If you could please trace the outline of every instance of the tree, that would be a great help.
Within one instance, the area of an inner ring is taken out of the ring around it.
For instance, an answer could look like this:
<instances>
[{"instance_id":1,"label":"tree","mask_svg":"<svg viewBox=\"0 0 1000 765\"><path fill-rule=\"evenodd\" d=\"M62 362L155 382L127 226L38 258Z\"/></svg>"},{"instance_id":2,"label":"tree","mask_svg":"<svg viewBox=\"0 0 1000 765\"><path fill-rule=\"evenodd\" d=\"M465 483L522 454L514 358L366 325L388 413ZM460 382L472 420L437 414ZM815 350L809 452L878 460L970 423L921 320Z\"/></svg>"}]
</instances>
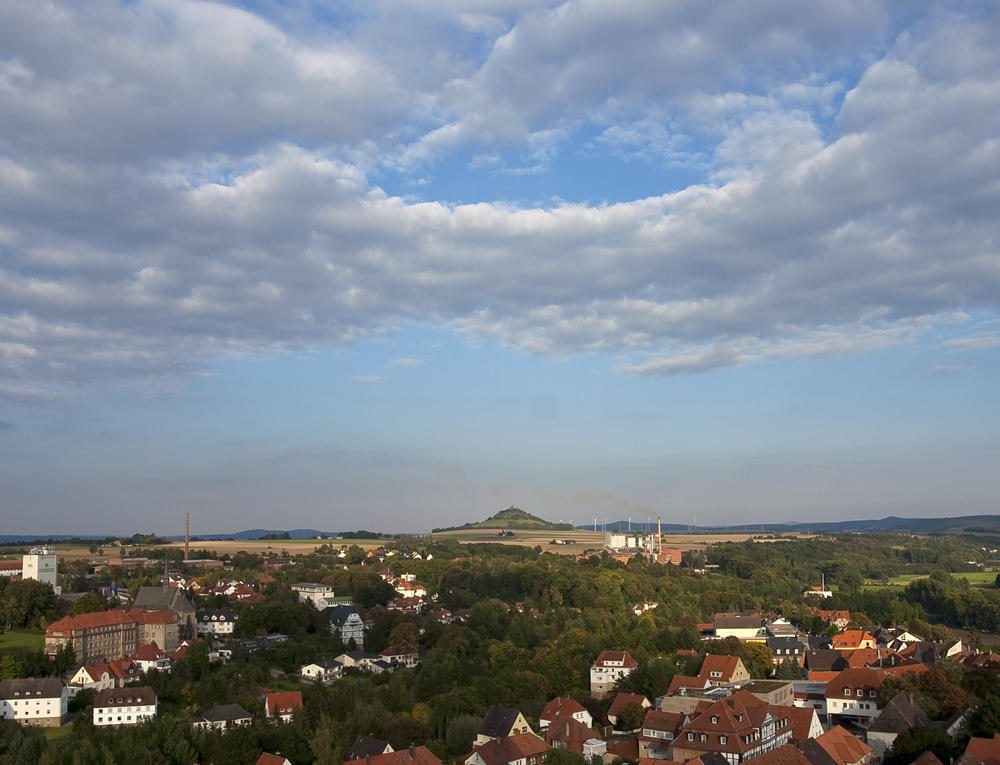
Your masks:
<instances>
[{"instance_id":1,"label":"tree","mask_svg":"<svg viewBox=\"0 0 1000 765\"><path fill-rule=\"evenodd\" d=\"M743 644L741 657L744 665L752 678L763 679L770 677L774 667L772 654L765 644L752 642Z\"/></svg>"},{"instance_id":2,"label":"tree","mask_svg":"<svg viewBox=\"0 0 1000 765\"><path fill-rule=\"evenodd\" d=\"M928 751L932 752L943 762L951 762L960 752L952 738L942 728L914 727L898 735L892 746L886 753L884 760L884 765L909 765L921 754Z\"/></svg>"},{"instance_id":3,"label":"tree","mask_svg":"<svg viewBox=\"0 0 1000 765\"><path fill-rule=\"evenodd\" d=\"M790 658L786 658L779 663L774 673L775 679L788 680L801 680L803 676L802 668L797 662Z\"/></svg>"},{"instance_id":4,"label":"tree","mask_svg":"<svg viewBox=\"0 0 1000 765\"><path fill-rule=\"evenodd\" d=\"M632 701L625 704L621 709L618 718L616 727L620 730L625 731L633 731L639 729L642 725L645 718L645 710L640 703Z\"/></svg>"},{"instance_id":5,"label":"tree","mask_svg":"<svg viewBox=\"0 0 1000 765\"><path fill-rule=\"evenodd\" d=\"M991 694L984 697L980 704L969 718L968 727L971 734L976 737L987 737L991 738L1000 731L1000 697Z\"/></svg>"}]
</instances>

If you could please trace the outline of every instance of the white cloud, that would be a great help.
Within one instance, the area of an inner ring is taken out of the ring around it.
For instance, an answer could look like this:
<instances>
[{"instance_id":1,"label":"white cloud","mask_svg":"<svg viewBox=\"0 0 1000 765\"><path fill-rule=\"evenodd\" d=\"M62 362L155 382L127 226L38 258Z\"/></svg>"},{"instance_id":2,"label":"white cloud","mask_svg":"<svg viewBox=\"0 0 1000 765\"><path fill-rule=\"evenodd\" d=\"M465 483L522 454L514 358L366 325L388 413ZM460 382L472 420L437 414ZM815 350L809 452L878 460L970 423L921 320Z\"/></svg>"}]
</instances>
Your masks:
<instances>
[{"instance_id":1,"label":"white cloud","mask_svg":"<svg viewBox=\"0 0 1000 765\"><path fill-rule=\"evenodd\" d=\"M417 358L395 358L389 361L389 366L395 366L414 367L422 365L423 361Z\"/></svg>"},{"instance_id":2,"label":"white cloud","mask_svg":"<svg viewBox=\"0 0 1000 765\"><path fill-rule=\"evenodd\" d=\"M408 322L446 325L474 341L493 337L514 350L550 354L597 352L613 355L626 374L677 374L779 358L842 355L909 341L965 311L995 313L1000 289L996 211L1000 205L1000 67L994 16L930 13L891 44L893 3L798 4L774 0L749 11L739 3L484 3L463 9L417 4L378 4L349 31L306 37L241 9L184 0L45 5L23 1L0 8L0 393L156 379L195 372L213 357L355 341ZM623 159L698 167L711 182L625 204L529 206L414 202L386 194L369 182L384 166L406 171L461 155L467 171L546 175L583 124L597 131L585 150ZM410 28L391 21L394 9L419 22L412 37L385 45ZM952 350L992 341L978 336L944 342ZM483 36L498 35L489 51L481 51ZM844 79L851 68L863 70L856 83Z\"/></svg>"}]
</instances>

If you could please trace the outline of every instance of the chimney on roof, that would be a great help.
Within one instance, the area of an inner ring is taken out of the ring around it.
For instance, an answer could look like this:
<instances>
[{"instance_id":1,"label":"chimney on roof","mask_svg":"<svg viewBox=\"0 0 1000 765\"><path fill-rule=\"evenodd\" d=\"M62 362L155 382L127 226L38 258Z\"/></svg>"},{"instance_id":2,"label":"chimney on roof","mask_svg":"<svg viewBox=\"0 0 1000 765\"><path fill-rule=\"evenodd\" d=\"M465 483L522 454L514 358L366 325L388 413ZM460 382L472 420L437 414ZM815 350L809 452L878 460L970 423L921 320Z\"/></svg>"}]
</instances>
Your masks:
<instances>
[{"instance_id":1,"label":"chimney on roof","mask_svg":"<svg viewBox=\"0 0 1000 765\"><path fill-rule=\"evenodd\" d=\"M415 759L415 748L413 744L411 743L409 747L409 754L411 759Z\"/></svg>"}]
</instances>

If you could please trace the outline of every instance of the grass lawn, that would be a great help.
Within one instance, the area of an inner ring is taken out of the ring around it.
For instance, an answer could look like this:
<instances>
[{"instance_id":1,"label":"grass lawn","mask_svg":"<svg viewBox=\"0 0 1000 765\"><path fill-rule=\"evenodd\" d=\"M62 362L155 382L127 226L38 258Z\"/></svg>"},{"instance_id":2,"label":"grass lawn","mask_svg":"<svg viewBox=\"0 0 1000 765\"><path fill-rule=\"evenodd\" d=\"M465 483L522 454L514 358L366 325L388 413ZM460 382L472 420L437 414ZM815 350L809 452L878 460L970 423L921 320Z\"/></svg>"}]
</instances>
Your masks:
<instances>
[{"instance_id":1,"label":"grass lawn","mask_svg":"<svg viewBox=\"0 0 1000 765\"><path fill-rule=\"evenodd\" d=\"M33 630L31 631L16 631L8 633L0 633L0 656L10 654L19 649L40 650L44 647L44 633L40 630Z\"/></svg>"},{"instance_id":2,"label":"grass lawn","mask_svg":"<svg viewBox=\"0 0 1000 765\"><path fill-rule=\"evenodd\" d=\"M50 741L67 737L72 735L74 729L72 724L67 724L57 728L43 728L45 738Z\"/></svg>"},{"instance_id":3,"label":"grass lawn","mask_svg":"<svg viewBox=\"0 0 1000 765\"><path fill-rule=\"evenodd\" d=\"M974 572L969 572L953 573L952 576L956 578L964 578L968 580L972 586L987 587L992 588L997 577L997 572L978 571Z\"/></svg>"}]
</instances>

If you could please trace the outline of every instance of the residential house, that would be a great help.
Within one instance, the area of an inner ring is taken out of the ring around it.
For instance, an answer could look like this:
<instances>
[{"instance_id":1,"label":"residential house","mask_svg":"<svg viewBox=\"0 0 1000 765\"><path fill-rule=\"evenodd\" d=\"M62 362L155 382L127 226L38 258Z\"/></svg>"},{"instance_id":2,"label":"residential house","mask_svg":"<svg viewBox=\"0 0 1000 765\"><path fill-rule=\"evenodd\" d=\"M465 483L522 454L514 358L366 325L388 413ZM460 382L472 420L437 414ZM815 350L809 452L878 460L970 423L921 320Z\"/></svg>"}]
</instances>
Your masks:
<instances>
[{"instance_id":1,"label":"residential house","mask_svg":"<svg viewBox=\"0 0 1000 765\"><path fill-rule=\"evenodd\" d=\"M823 610L816 608L811 609L813 615L819 618L824 627L835 626L842 631L847 628L851 621L850 611L846 610Z\"/></svg>"},{"instance_id":2,"label":"residential house","mask_svg":"<svg viewBox=\"0 0 1000 765\"><path fill-rule=\"evenodd\" d=\"M805 742L802 746L802 751L813 765L868 765L872 760L872 749L849 732L839 725L815 739Z\"/></svg>"},{"instance_id":3,"label":"residential house","mask_svg":"<svg viewBox=\"0 0 1000 765\"><path fill-rule=\"evenodd\" d=\"M379 654L383 661L391 665L393 669L406 667L411 668L417 666L420 662L420 649L416 647L398 646L391 646L383 650Z\"/></svg>"},{"instance_id":4,"label":"residential house","mask_svg":"<svg viewBox=\"0 0 1000 765\"><path fill-rule=\"evenodd\" d=\"M331 658L327 658L304 666L300 670L300 677L305 682L313 682L326 685L342 677L344 664L336 659Z\"/></svg>"},{"instance_id":5,"label":"residential house","mask_svg":"<svg viewBox=\"0 0 1000 765\"><path fill-rule=\"evenodd\" d=\"M303 701L301 691L290 691L288 692L281 692L267 693L265 697L265 713L268 718L273 718L280 719L285 722L290 722L293 714L295 710L303 708Z\"/></svg>"},{"instance_id":6,"label":"residential house","mask_svg":"<svg viewBox=\"0 0 1000 765\"><path fill-rule=\"evenodd\" d=\"M102 662L83 665L73 674L68 684L68 691L70 696L74 696L81 690L92 690L96 692L116 686L116 681L108 665Z\"/></svg>"},{"instance_id":7,"label":"residential house","mask_svg":"<svg viewBox=\"0 0 1000 765\"><path fill-rule=\"evenodd\" d=\"M154 670L160 671L164 670L169 671L171 667L171 661L167 654L163 651L154 643L141 646L129 657L139 668L142 673Z\"/></svg>"},{"instance_id":8,"label":"residential house","mask_svg":"<svg viewBox=\"0 0 1000 765\"><path fill-rule=\"evenodd\" d=\"M579 754L583 754L585 743L594 738L599 738L598 734L588 726L581 722L573 716L568 714L559 714L550 721L545 733L545 740L550 748L563 749Z\"/></svg>"},{"instance_id":9,"label":"residential house","mask_svg":"<svg viewBox=\"0 0 1000 765\"><path fill-rule=\"evenodd\" d=\"M956 765L995 765L1000 762L1000 732L991 739L976 737L971 738L963 755L956 763Z\"/></svg>"},{"instance_id":10,"label":"residential house","mask_svg":"<svg viewBox=\"0 0 1000 765\"><path fill-rule=\"evenodd\" d=\"M643 710L647 710L653 705L644 695L625 692L619 692L615 697L607 713L608 719L612 726L618 726L618 719L623 708L630 703L637 703Z\"/></svg>"},{"instance_id":11,"label":"residential house","mask_svg":"<svg viewBox=\"0 0 1000 765\"><path fill-rule=\"evenodd\" d=\"M117 727L133 725L152 718L157 713L157 697L152 687L128 687L124 688L102 690L94 697L92 723L97 727Z\"/></svg>"},{"instance_id":12,"label":"residential house","mask_svg":"<svg viewBox=\"0 0 1000 765\"><path fill-rule=\"evenodd\" d=\"M852 651L861 648L865 648L876 649L876 642L873 636L864 630L857 629L853 630L847 630L832 637L832 649L840 651Z\"/></svg>"},{"instance_id":13,"label":"residential house","mask_svg":"<svg viewBox=\"0 0 1000 765\"><path fill-rule=\"evenodd\" d=\"M603 698L611 692L618 681L629 675L638 665L627 651L603 651L598 657L590 671L591 695L595 698Z\"/></svg>"},{"instance_id":14,"label":"residential house","mask_svg":"<svg viewBox=\"0 0 1000 765\"><path fill-rule=\"evenodd\" d=\"M517 710L494 705L488 711L477 731L476 744L480 744L503 737L507 737L522 733L532 732L524 716Z\"/></svg>"},{"instance_id":15,"label":"residential house","mask_svg":"<svg viewBox=\"0 0 1000 765\"><path fill-rule=\"evenodd\" d=\"M698 678L709 683L714 687L750 680L749 673L739 657L708 654L704 659Z\"/></svg>"},{"instance_id":16,"label":"residential house","mask_svg":"<svg viewBox=\"0 0 1000 765\"><path fill-rule=\"evenodd\" d=\"M350 668L354 668L365 671L372 671L375 664L383 660L379 654L370 653L366 653L360 650L346 652L336 657L345 669Z\"/></svg>"},{"instance_id":17,"label":"residential house","mask_svg":"<svg viewBox=\"0 0 1000 765\"><path fill-rule=\"evenodd\" d=\"M766 753L757 756L753 761L755 765L812 765L807 757L793 744L786 744Z\"/></svg>"},{"instance_id":18,"label":"residential house","mask_svg":"<svg viewBox=\"0 0 1000 765\"><path fill-rule=\"evenodd\" d=\"M197 617L197 635L233 635L235 623L238 618L236 612L228 609L202 611Z\"/></svg>"},{"instance_id":19,"label":"residential house","mask_svg":"<svg viewBox=\"0 0 1000 765\"><path fill-rule=\"evenodd\" d=\"M792 729L791 742L798 745L807 740L818 737L824 732L817 709L805 707L791 707L786 709L784 713Z\"/></svg>"},{"instance_id":20,"label":"residential house","mask_svg":"<svg viewBox=\"0 0 1000 765\"><path fill-rule=\"evenodd\" d=\"M409 748L398 751L392 751L385 753L371 756L365 760L366 765L441 765L440 761L430 750L423 746L410 746Z\"/></svg>"},{"instance_id":21,"label":"residential house","mask_svg":"<svg viewBox=\"0 0 1000 765\"><path fill-rule=\"evenodd\" d=\"M286 758L280 755L270 754L272 753L262 752L259 758L256 760L255 765L292 765L292 763Z\"/></svg>"},{"instance_id":22,"label":"residential house","mask_svg":"<svg viewBox=\"0 0 1000 765\"><path fill-rule=\"evenodd\" d=\"M333 587L317 583L302 582L291 585L290 589L297 594L300 602L310 602L319 610L323 610L333 604L329 601L335 597L335 592Z\"/></svg>"},{"instance_id":23,"label":"residential house","mask_svg":"<svg viewBox=\"0 0 1000 765\"><path fill-rule=\"evenodd\" d=\"M252 724L252 715L236 703L216 706L202 715L192 719L192 726L204 729L226 730L233 727Z\"/></svg>"},{"instance_id":24,"label":"residential house","mask_svg":"<svg viewBox=\"0 0 1000 765\"><path fill-rule=\"evenodd\" d=\"M745 612L741 613L719 613L714 616L714 635L718 638L734 637L745 640L767 636L763 628L764 620L761 614L756 612Z\"/></svg>"},{"instance_id":25,"label":"residential house","mask_svg":"<svg viewBox=\"0 0 1000 765\"><path fill-rule=\"evenodd\" d=\"M898 735L914 727L928 727L932 724L912 695L901 691L884 707L866 731L866 741L871 748L875 758L882 759L885 753L892 745Z\"/></svg>"},{"instance_id":26,"label":"residential house","mask_svg":"<svg viewBox=\"0 0 1000 765\"><path fill-rule=\"evenodd\" d=\"M881 671L865 668L844 669L828 682L825 694L827 712L831 719L831 723L838 723L842 719L867 728L878 715L877 698L882 687L884 675Z\"/></svg>"},{"instance_id":27,"label":"residential house","mask_svg":"<svg viewBox=\"0 0 1000 765\"><path fill-rule=\"evenodd\" d=\"M464 758L464 765L543 765L546 752L549 748L545 742L534 734L529 732L500 738L481 744L475 745L471 753Z\"/></svg>"},{"instance_id":28,"label":"residential house","mask_svg":"<svg viewBox=\"0 0 1000 765\"><path fill-rule=\"evenodd\" d=\"M711 753L722 755L730 763L740 763L790 743L792 735L792 727L788 718L786 707L771 707L747 692L739 691L734 694L711 704L696 716L687 718L670 747L671 760L682 762Z\"/></svg>"},{"instance_id":29,"label":"residential house","mask_svg":"<svg viewBox=\"0 0 1000 765\"><path fill-rule=\"evenodd\" d=\"M67 716L68 690L66 685L60 678L22 678L0 680L0 719L10 719L21 724L36 727L60 727Z\"/></svg>"},{"instance_id":30,"label":"residential house","mask_svg":"<svg viewBox=\"0 0 1000 765\"><path fill-rule=\"evenodd\" d=\"M771 653L775 667L784 662L791 661L799 666L803 666L808 648L807 643L796 637L780 636L782 637L767 637L766 644Z\"/></svg>"},{"instance_id":31,"label":"residential house","mask_svg":"<svg viewBox=\"0 0 1000 765\"><path fill-rule=\"evenodd\" d=\"M353 639L357 648L363 650L364 644L365 625L357 609L349 605L337 605L332 608L330 616L330 630L332 634L338 635L342 643L346 646Z\"/></svg>"},{"instance_id":32,"label":"residential house","mask_svg":"<svg viewBox=\"0 0 1000 765\"><path fill-rule=\"evenodd\" d=\"M388 742L376 739L372 737L363 735L359 735L346 757L347 761L357 760L388 753L392 753L394 750Z\"/></svg>"},{"instance_id":33,"label":"residential house","mask_svg":"<svg viewBox=\"0 0 1000 765\"><path fill-rule=\"evenodd\" d=\"M668 712L651 709L647 712L638 736L639 750L639 757L660 760L670 760L670 747L685 721L686 714L679 712Z\"/></svg>"},{"instance_id":34,"label":"residential house","mask_svg":"<svg viewBox=\"0 0 1000 765\"><path fill-rule=\"evenodd\" d=\"M549 702L543 709L539 719L540 730L544 733L549 726L550 722L560 715L572 717L589 728L593 725L592 714L578 702L573 699L565 697L557 697Z\"/></svg>"}]
</instances>

